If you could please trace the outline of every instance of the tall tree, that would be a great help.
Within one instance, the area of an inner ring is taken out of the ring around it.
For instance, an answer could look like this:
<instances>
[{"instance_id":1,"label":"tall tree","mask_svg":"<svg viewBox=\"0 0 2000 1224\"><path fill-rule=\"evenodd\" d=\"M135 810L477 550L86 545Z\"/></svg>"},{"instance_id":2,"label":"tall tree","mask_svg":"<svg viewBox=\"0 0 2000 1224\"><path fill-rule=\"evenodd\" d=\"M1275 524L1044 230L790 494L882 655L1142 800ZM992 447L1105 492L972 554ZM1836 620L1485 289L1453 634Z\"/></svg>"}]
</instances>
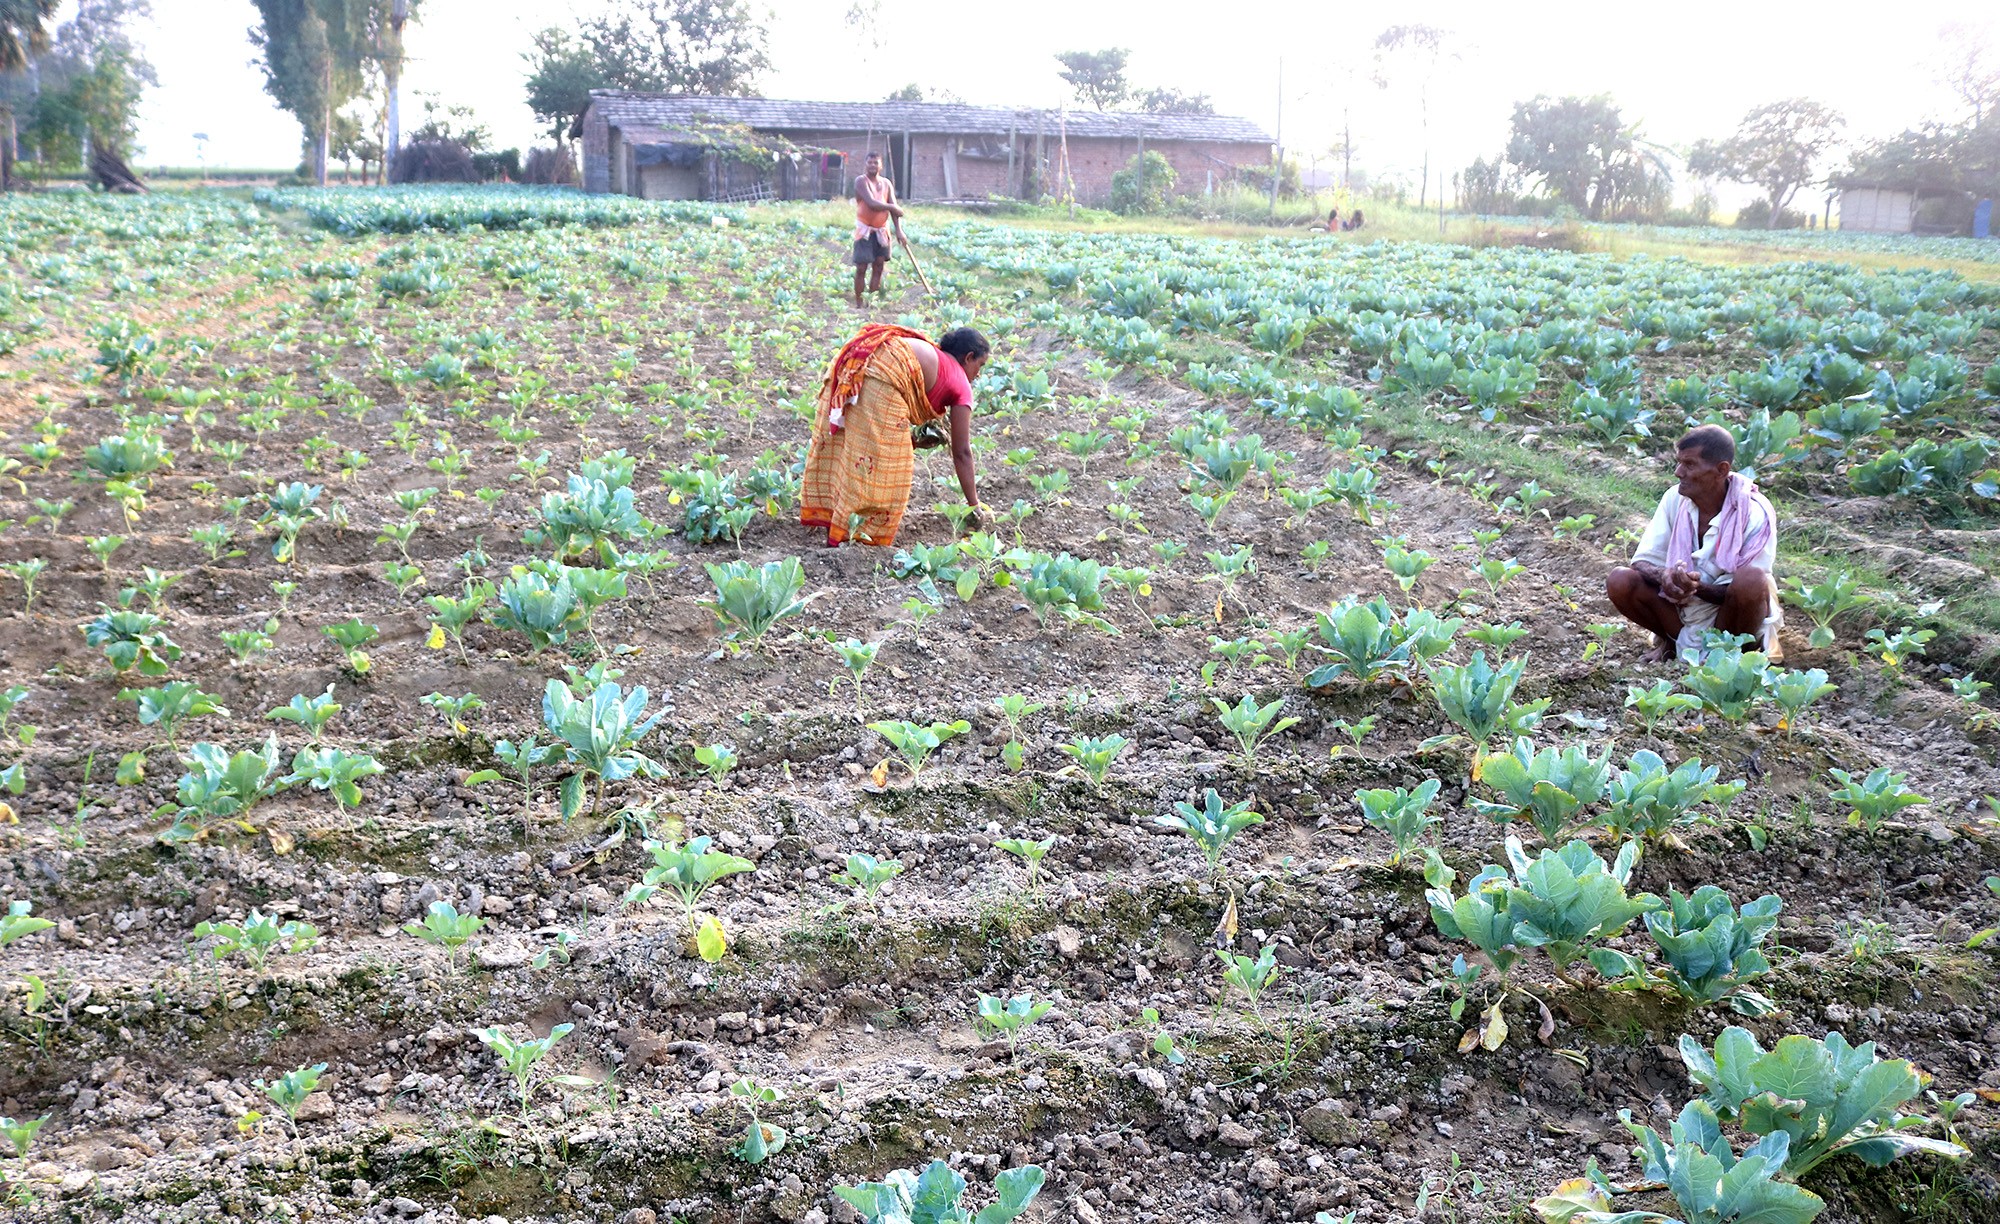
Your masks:
<instances>
[{"instance_id":1,"label":"tall tree","mask_svg":"<svg viewBox=\"0 0 2000 1224\"><path fill-rule=\"evenodd\" d=\"M380 165L385 182L401 142L400 80L405 59L404 28L415 14L418 0L373 0L371 7L374 28L372 41L373 57L382 77L384 93ZM367 161L364 157L364 179Z\"/></svg>"},{"instance_id":2,"label":"tall tree","mask_svg":"<svg viewBox=\"0 0 2000 1224\"><path fill-rule=\"evenodd\" d=\"M366 52L367 0L254 0L261 22L249 32L252 44L261 51L267 92L300 123L311 152L312 174L317 185L325 186L333 113L361 90L362 66Z\"/></svg>"},{"instance_id":3,"label":"tall tree","mask_svg":"<svg viewBox=\"0 0 2000 1224\"><path fill-rule=\"evenodd\" d=\"M49 32L46 24L56 9L56 0L0 0L0 73L20 72L29 66L32 58L48 48ZM0 104L0 191L11 188L16 142L15 116L12 107Z\"/></svg>"},{"instance_id":4,"label":"tall tree","mask_svg":"<svg viewBox=\"0 0 2000 1224\"><path fill-rule=\"evenodd\" d=\"M1130 51L1120 48L1108 48L1097 51L1072 51L1057 53L1055 57L1063 65L1059 75L1071 88L1077 99L1102 111L1123 101L1130 95L1131 89L1125 74Z\"/></svg>"},{"instance_id":5,"label":"tall tree","mask_svg":"<svg viewBox=\"0 0 2000 1224\"><path fill-rule=\"evenodd\" d=\"M747 0L621 0L614 8L582 22L579 33L610 86L634 90L720 96L756 96L757 76L770 68L767 29L757 21Z\"/></svg>"},{"instance_id":6,"label":"tall tree","mask_svg":"<svg viewBox=\"0 0 2000 1224\"><path fill-rule=\"evenodd\" d=\"M1835 110L1807 98L1791 98L1762 105L1748 112L1734 134L1720 141L1705 140L1695 143L1688 158L1689 172L1702 177L1716 177L1760 187L1765 191L1770 205L1770 227L1777 228L1784 210L1799 188L1818 179L1822 161L1837 146L1845 120Z\"/></svg>"},{"instance_id":7,"label":"tall tree","mask_svg":"<svg viewBox=\"0 0 2000 1224\"><path fill-rule=\"evenodd\" d=\"M1441 62L1450 55L1450 32L1441 28L1421 23L1391 25L1377 36L1374 43L1375 57L1373 79L1378 88L1387 89L1399 70L1408 71L1415 79L1418 100L1422 150L1422 162L1419 207L1424 205L1427 198L1430 145L1428 130L1428 94Z\"/></svg>"},{"instance_id":8,"label":"tall tree","mask_svg":"<svg viewBox=\"0 0 2000 1224\"><path fill-rule=\"evenodd\" d=\"M136 136L138 104L144 89L158 80L129 34L129 23L151 16L147 0L81 0L73 16L57 28L49 48L37 59L34 86L12 99L18 111L26 118L27 137L45 161L82 164L89 142L100 143L123 158L132 153Z\"/></svg>"},{"instance_id":9,"label":"tall tree","mask_svg":"<svg viewBox=\"0 0 2000 1224\"><path fill-rule=\"evenodd\" d=\"M558 145L565 143L572 120L588 105L590 90L614 86L590 48L573 40L568 32L558 27L548 27L533 35L533 49L523 55L528 65L527 87L529 108L538 120L549 125Z\"/></svg>"},{"instance_id":10,"label":"tall tree","mask_svg":"<svg viewBox=\"0 0 2000 1224\"><path fill-rule=\"evenodd\" d=\"M1609 96L1550 98L1544 95L1515 105L1507 158L1519 171L1541 179L1545 192L1597 220L1619 204L1655 194L1668 176L1658 148L1643 140L1636 125L1628 125Z\"/></svg>"},{"instance_id":11,"label":"tall tree","mask_svg":"<svg viewBox=\"0 0 2000 1224\"><path fill-rule=\"evenodd\" d=\"M1155 87L1140 94L1137 99L1139 109L1145 113L1162 114L1211 115L1216 114L1213 102L1207 94L1190 94L1171 87Z\"/></svg>"},{"instance_id":12,"label":"tall tree","mask_svg":"<svg viewBox=\"0 0 2000 1224\"><path fill-rule=\"evenodd\" d=\"M1995 50L1993 29L1952 21L1938 29L1943 55L1937 63L1937 77L1971 113L1972 126L1978 127L1989 114L2000 108L2000 51Z\"/></svg>"}]
</instances>

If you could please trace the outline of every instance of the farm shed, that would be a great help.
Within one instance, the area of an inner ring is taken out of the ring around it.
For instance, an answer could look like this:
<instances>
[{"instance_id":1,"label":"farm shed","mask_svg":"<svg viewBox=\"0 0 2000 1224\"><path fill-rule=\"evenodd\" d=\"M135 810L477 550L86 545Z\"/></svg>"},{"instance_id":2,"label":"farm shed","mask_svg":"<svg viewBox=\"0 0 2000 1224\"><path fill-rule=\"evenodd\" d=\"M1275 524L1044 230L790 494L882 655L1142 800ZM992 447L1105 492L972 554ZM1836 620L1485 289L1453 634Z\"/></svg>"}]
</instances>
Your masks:
<instances>
[{"instance_id":1,"label":"farm shed","mask_svg":"<svg viewBox=\"0 0 2000 1224\"><path fill-rule=\"evenodd\" d=\"M1272 140L1246 119L1212 116L1014 109L937 103L829 103L770 99L653 94L599 89L571 128L582 146L584 190L663 198L824 198L844 195L867 152L880 152L902 198L913 201L972 200L994 197L1033 198L1056 191L1064 144L1078 202L1095 205L1109 199L1112 175L1143 150L1160 153L1176 169L1180 193L1203 191L1249 167L1269 171ZM688 134L721 130L799 151L797 156L776 158L762 188L745 183L748 168L723 184L675 161L700 157L686 150Z\"/></svg>"},{"instance_id":2,"label":"farm shed","mask_svg":"<svg viewBox=\"0 0 2000 1224\"><path fill-rule=\"evenodd\" d=\"M1846 231L1904 234L1914 232L1918 192L1914 188L1869 181L1843 180L1836 184L1839 228Z\"/></svg>"}]
</instances>

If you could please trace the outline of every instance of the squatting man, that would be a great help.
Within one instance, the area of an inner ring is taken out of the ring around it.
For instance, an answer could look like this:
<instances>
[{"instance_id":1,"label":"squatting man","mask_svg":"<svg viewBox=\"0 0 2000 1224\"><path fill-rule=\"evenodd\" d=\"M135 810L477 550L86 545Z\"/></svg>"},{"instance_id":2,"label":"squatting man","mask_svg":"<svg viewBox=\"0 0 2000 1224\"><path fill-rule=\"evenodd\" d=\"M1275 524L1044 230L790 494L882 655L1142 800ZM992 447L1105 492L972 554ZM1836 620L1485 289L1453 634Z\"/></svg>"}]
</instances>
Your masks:
<instances>
[{"instance_id":1,"label":"squatting man","mask_svg":"<svg viewBox=\"0 0 2000 1224\"><path fill-rule=\"evenodd\" d=\"M1710 423L1691 430L1676 443L1676 486L1665 491L1628 565L1614 569L1607 577L1607 597L1624 617L1655 634L1656 644L1646 657L1655 662L1700 651L1706 630L1751 636L1765 649L1775 651L1781 614L1772 574L1777 551L1776 512L1751 479L1734 471L1736 443L1728 429Z\"/></svg>"}]
</instances>

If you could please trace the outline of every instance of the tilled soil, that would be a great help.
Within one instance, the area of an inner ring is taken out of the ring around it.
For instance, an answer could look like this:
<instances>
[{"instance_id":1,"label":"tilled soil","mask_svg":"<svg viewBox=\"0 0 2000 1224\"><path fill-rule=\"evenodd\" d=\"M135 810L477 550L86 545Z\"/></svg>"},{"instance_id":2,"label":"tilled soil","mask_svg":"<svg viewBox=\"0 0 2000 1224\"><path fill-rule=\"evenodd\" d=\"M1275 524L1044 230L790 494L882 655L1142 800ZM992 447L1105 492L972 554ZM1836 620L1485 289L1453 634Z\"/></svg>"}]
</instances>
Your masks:
<instances>
[{"instance_id":1,"label":"tilled soil","mask_svg":"<svg viewBox=\"0 0 2000 1224\"><path fill-rule=\"evenodd\" d=\"M0 494L0 560L48 559L31 606L0 618L0 679L29 687L15 720L37 724L14 823L0 830L0 893L57 924L0 950L0 1113L51 1119L10 1173L22 1219L850 1219L830 1188L944 1157L976 1184L1031 1161L1050 1174L1031 1219L1369 1220L1434 1219L1506 1219L1594 1157L1613 1178L1638 1178L1620 1109L1662 1128L1690 1091L1673 1042L1742 1018L1524 972L1500 1051L1461 1053L1443 968L1460 948L1436 933L1414 865L1391 871L1353 791L1441 779L1442 855L1466 876L1500 855L1499 831L1468 808L1467 750L1421 745L1447 727L1431 696L1393 683L1308 690L1280 663L1224 665L1205 683L1212 642L1306 625L1336 597L1399 593L1372 541L1392 532L1439 557L1407 599L1529 629L1525 692L1593 741L1706 761L1750 784L1723 819L1646 852L1633 888L1724 886L1738 902L1772 891L1785 902L1759 1035L1837 1030L1925 1068L1938 1095L2000 1088L1989 950L1966 945L1995 919L1984 879L2000 869L1983 798L2000 790L1993 742L1964 732L1962 703L1917 666L1904 678L1787 630L1787 663L1826 667L1841 693L1798 730L1707 721L1645 734L1623 709L1626 685L1664 675L1632 632L1587 657L1613 525L1562 540L1408 464L1382 463L1385 522L1326 505L1299 526L1254 484L1208 529L1189 508L1171 452L1129 467L1123 438L1083 467L1052 440L1105 410L1148 405L1151 440L1216 404L1159 375L1093 372L1090 356L1023 322L997 336L1012 368L1049 370L1058 394L1013 416L982 413L981 491L989 506L1037 497L1025 474L1069 467L1071 487L1021 524L1023 546L1154 566L1142 613L1116 591L1105 614L1120 633L1039 623L1013 592L988 586L917 621L886 549L826 549L782 515L758 516L738 547L665 541L681 564L598 614L593 639L666 718L646 747L670 776L612 784L600 813L560 819L551 765L534 782L467 783L499 742L539 730L542 685L599 656L589 640L532 657L521 637L487 625L434 649L422 596L452 590L461 556L489 578L525 561L538 491L611 448L637 455L639 512L679 526L661 471L803 442L795 405L856 320L927 309L914 289L862 316L826 293L839 235L787 223L727 229L279 241L188 274L137 312L79 291L30 351L4 358L9 454L49 419L69 426L62 459ZM146 566L183 576L164 596L175 666L233 713L189 722L178 737L248 747L275 728L287 759L306 737L263 712L331 685L342 708L325 739L383 762L354 810L301 786L192 846L161 844L178 766L162 746L137 785L113 784L118 757L157 740L77 628ZM1830 1166L1812 1180L1834 1220L1999 1219L1985 1105L1959 1126L1977 1153L1963 1168ZM130 524L97 486L74 482L75 455L156 387L215 388L221 397L161 426L176 456ZM526 411L551 479L521 479L515 449L485 426L518 374L449 393L408 377L449 335L497 327L549 384ZM677 909L619 903L648 864L644 835L706 837L755 863L704 899L729 934L727 956L704 962ZM307 280L257 281L242 267L373 256L406 241L451 270L460 286L444 300L310 302ZM708 610L702 561L803 559L809 608L760 647L732 650ZM288 567L245 514L231 556L212 560L188 536L271 479L320 482L347 520L309 525ZM82 381L93 320L122 312L171 337L209 337L127 388ZM865 717L971 722L913 779L858 717L853 687L822 633L883 643L860 688ZM256 910L314 924L320 943L255 969L211 956L192 928ZM1931 803L1870 834L1824 797L1833 767L1893 766ZM1264 814L1210 878L1195 847L1156 820L1210 786ZM468 455L408 546L426 581L403 597L382 578L395 491L439 486L437 431ZM475 1028L535 1037L574 1024L541 1067L599 1085L540 1084L525 1109ZM1300 719L1246 764L1210 704L1249 691ZM784 1094L763 1112L791 1141L757 1167L730 1155L747 1121L729 1086L746 1077ZM1276 950L1280 982L1253 1010L1223 988L1215 947ZM1311 475L1345 460L1316 439L1233 404L1231 415ZM400 930L442 899L487 925L455 958ZM979 994L1055 1003L1013 1046L971 1025ZM585 307L479 267L531 256L562 262ZM973 320L1015 317L1010 286L937 268ZM1116 731L1133 741L1100 786L1073 769L1060 744ZM318 1062L327 1070L290 1129L256 1082ZM320 628L353 616L381 628L367 676L352 676ZM856 850L899 860L904 870L872 903L831 878ZM1025 770L1008 770L996 698L1017 691L1044 706L1024 724ZM949 540L928 488L949 464L928 458L902 544ZM1257 573L1220 603L1201 553L1251 544ZM301 468L307 435L369 456L353 479ZM1493 592L1474 571L1484 529L1527 571ZM218 636L277 617L271 651L237 664ZM433 691L485 701L461 734L418 701ZM1039 882L997 840L1056 837ZM692 749L726 742L741 764L718 782L702 775ZM652 260L652 279L607 278L609 251ZM237 420L263 398L291 415L262 434ZM407 404L425 412L413 453L392 444ZM28 523L38 499L77 503L58 523ZM1113 500L1138 509L1145 534L1111 522ZM1336 723L1379 719L1358 750ZM1040 452L1024 472L999 461L1021 445ZM104 566L86 540L127 537ZM1190 546L1167 566L1150 544Z\"/></svg>"}]
</instances>

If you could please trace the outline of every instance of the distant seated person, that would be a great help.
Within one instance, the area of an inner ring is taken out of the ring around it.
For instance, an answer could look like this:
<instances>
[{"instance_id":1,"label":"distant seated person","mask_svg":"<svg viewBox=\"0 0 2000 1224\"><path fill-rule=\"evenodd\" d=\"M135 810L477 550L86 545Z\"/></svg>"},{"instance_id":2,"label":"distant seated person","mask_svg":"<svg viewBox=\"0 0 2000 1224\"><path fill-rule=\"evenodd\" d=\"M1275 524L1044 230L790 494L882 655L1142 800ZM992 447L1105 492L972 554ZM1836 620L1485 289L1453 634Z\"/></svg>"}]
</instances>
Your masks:
<instances>
[{"instance_id":1,"label":"distant seated person","mask_svg":"<svg viewBox=\"0 0 2000 1224\"><path fill-rule=\"evenodd\" d=\"M1342 230L1351 231L1362 229L1364 223L1364 215L1361 209L1356 208L1349 218L1341 226Z\"/></svg>"},{"instance_id":2,"label":"distant seated person","mask_svg":"<svg viewBox=\"0 0 2000 1224\"><path fill-rule=\"evenodd\" d=\"M1607 577L1607 597L1624 617L1655 634L1656 646L1646 657L1655 662L1700 651L1704 630L1750 635L1766 650L1775 650L1781 614L1772 573L1777 551L1776 512L1750 479L1732 471L1737 445L1727 428L1705 424L1688 432L1677 444L1676 486L1665 491L1628 567L1615 568Z\"/></svg>"},{"instance_id":3,"label":"distant seated person","mask_svg":"<svg viewBox=\"0 0 2000 1224\"><path fill-rule=\"evenodd\" d=\"M1331 233L1341 232L1342 222L1337 207L1330 210L1326 222L1326 232Z\"/></svg>"}]
</instances>

